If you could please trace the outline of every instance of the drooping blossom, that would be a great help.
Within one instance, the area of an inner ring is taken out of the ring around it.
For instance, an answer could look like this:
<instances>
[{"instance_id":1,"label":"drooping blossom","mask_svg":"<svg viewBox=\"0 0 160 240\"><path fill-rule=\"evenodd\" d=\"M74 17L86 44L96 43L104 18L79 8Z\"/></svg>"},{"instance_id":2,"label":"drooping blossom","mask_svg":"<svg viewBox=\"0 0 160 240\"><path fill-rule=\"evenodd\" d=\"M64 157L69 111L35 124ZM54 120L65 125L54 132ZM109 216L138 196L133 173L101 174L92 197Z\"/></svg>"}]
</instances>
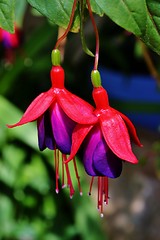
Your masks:
<instances>
[{"instance_id":1,"label":"drooping blossom","mask_svg":"<svg viewBox=\"0 0 160 240\"><path fill-rule=\"evenodd\" d=\"M20 30L15 25L15 32L13 33L11 33L1 28L0 29L0 42L3 46L5 51L5 55L6 61L10 62L12 63L14 59L14 49L18 48L20 44Z\"/></svg>"},{"instance_id":2,"label":"drooping blossom","mask_svg":"<svg viewBox=\"0 0 160 240\"><path fill-rule=\"evenodd\" d=\"M19 46L18 30L15 26L15 33L11 33L1 28L0 29L0 42L2 42L3 46L6 48L15 48Z\"/></svg>"},{"instance_id":3,"label":"drooping blossom","mask_svg":"<svg viewBox=\"0 0 160 240\"><path fill-rule=\"evenodd\" d=\"M108 182L107 178L115 178L120 176L122 169L122 161L129 162L135 164L139 162L136 157L132 151L131 144L132 139L138 146L142 146L137 136L135 128L131 121L123 114L111 107L110 107L106 90L99 84L93 82L94 87L93 92L93 97L96 107L96 108L92 114L97 116L97 121L92 124L78 124L74 129L72 136L72 142L71 153L66 163L70 161L76 154L83 142L83 161L85 169L88 174L93 177L98 176L98 207L102 214L103 210L103 200L107 203L108 189ZM99 77L99 73L97 70L95 73L95 79L97 79L97 71ZM92 75L94 81L94 72L93 70Z\"/></svg>"},{"instance_id":4,"label":"drooping blossom","mask_svg":"<svg viewBox=\"0 0 160 240\"><path fill-rule=\"evenodd\" d=\"M70 154L71 146L71 138L73 129L77 123L84 124L88 122L91 123L95 122L96 116L91 116L90 114L93 110L92 106L80 98L70 92L65 88L64 83L64 72L63 68L59 65L53 65L50 73L52 86L48 91L42 93L37 97L33 101L29 106L18 123L12 125L8 125L9 128L11 128L25 124L33 121L37 121L38 137L38 141L40 150L44 150L46 148L53 149L57 149L61 151L62 157L56 154L55 159L57 168L56 171L56 192L59 191L57 182L58 182L59 175L58 171L59 167L59 159L66 160L66 154ZM72 183L69 174L69 170L66 169L66 173L70 188L70 196L72 197L74 191L71 188ZM77 171L75 167L76 173Z\"/></svg>"}]
</instances>

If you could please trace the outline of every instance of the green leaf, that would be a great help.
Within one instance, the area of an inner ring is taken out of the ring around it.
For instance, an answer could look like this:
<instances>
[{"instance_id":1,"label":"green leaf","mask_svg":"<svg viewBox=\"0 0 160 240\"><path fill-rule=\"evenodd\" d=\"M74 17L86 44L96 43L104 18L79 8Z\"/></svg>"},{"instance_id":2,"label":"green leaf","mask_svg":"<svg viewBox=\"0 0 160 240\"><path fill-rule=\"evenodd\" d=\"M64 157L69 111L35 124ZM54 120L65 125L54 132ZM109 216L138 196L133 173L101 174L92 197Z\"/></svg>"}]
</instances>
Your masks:
<instances>
[{"instance_id":1,"label":"green leaf","mask_svg":"<svg viewBox=\"0 0 160 240\"><path fill-rule=\"evenodd\" d=\"M14 12L15 4L15 0L0 0L0 27L4 29L9 32L13 33L14 31Z\"/></svg>"},{"instance_id":2,"label":"green leaf","mask_svg":"<svg viewBox=\"0 0 160 240\"><path fill-rule=\"evenodd\" d=\"M150 47L160 55L160 7L159 3L160 4L159 0L148 0L146 1L147 7L148 8L147 11L148 11L147 20L148 26L146 30L146 34L144 37L144 42L146 43L148 42L147 46L148 45ZM148 40L149 37L149 41Z\"/></svg>"},{"instance_id":3,"label":"green leaf","mask_svg":"<svg viewBox=\"0 0 160 240\"><path fill-rule=\"evenodd\" d=\"M23 20L25 12L27 5L27 4L26 0L16 0L15 7L15 19L16 25L20 28L21 28L23 24Z\"/></svg>"},{"instance_id":4,"label":"green leaf","mask_svg":"<svg viewBox=\"0 0 160 240\"><path fill-rule=\"evenodd\" d=\"M118 25L130 32L131 32L141 39L145 44L160 55L160 15L159 0L106 0L92 0L90 1L93 12L101 16L105 13L109 18ZM45 16L53 23L64 28L68 26L69 21L73 3L73 0L40 0L27 0L31 5L43 15ZM76 12L74 22L71 30L74 32L79 32L80 23L79 14L77 10Z\"/></svg>"},{"instance_id":5,"label":"green leaf","mask_svg":"<svg viewBox=\"0 0 160 240\"><path fill-rule=\"evenodd\" d=\"M11 68L4 72L0 73L0 94L5 95L6 95L6 93L12 89L12 84L16 84L16 80L18 79L19 74L21 74L25 69L27 65L25 62L28 58L28 62L34 58L39 58L39 54L44 47L48 42L51 37L51 30L52 32L52 39L54 43L56 41L57 33L57 27L55 26L51 27L46 21L45 24L35 30L31 35L29 39L23 46L23 51L28 54L23 56L22 55L22 54L18 56L15 60L14 65L15 66ZM41 60L37 60L37 64L41 64ZM40 59L43 59L44 57L43 55L43 58ZM41 39L41 41L38 40ZM43 66L44 68L44 63Z\"/></svg>"},{"instance_id":6,"label":"green leaf","mask_svg":"<svg viewBox=\"0 0 160 240\"><path fill-rule=\"evenodd\" d=\"M46 0L27 0L32 7L33 7L43 15L49 19L51 23L56 24L61 27L66 28L68 25L70 18L72 8L73 4L73 0ZM74 32L78 32L79 31L80 21L78 13L76 13L75 16L74 22L71 30Z\"/></svg>"},{"instance_id":7,"label":"green leaf","mask_svg":"<svg viewBox=\"0 0 160 240\"><path fill-rule=\"evenodd\" d=\"M90 0L91 7L93 12L101 16L103 16L104 12L100 7L95 1L96 0Z\"/></svg>"},{"instance_id":8,"label":"green leaf","mask_svg":"<svg viewBox=\"0 0 160 240\"><path fill-rule=\"evenodd\" d=\"M0 94L0 114L1 112L0 121L0 125L2 129L5 129L3 130L8 132L6 133L10 136L8 137L16 138L27 144L29 146L36 150L38 150L36 132L36 127L34 123L31 123L18 128L8 129L6 126L6 124L10 123L14 122L13 123L20 119L22 115L22 112L6 99L2 96Z\"/></svg>"},{"instance_id":9,"label":"green leaf","mask_svg":"<svg viewBox=\"0 0 160 240\"><path fill-rule=\"evenodd\" d=\"M88 48L85 40L84 31L85 14L84 12L85 8L86 4L85 6L86 2L85 4L82 0L80 3L80 33L82 45L82 47L85 53L89 55L90 56L94 57L94 55Z\"/></svg>"},{"instance_id":10,"label":"green leaf","mask_svg":"<svg viewBox=\"0 0 160 240\"><path fill-rule=\"evenodd\" d=\"M141 39L145 44L151 48L160 55L160 13L159 0L113 0L94 0L97 4L111 20L128 31L131 32Z\"/></svg>"}]
</instances>

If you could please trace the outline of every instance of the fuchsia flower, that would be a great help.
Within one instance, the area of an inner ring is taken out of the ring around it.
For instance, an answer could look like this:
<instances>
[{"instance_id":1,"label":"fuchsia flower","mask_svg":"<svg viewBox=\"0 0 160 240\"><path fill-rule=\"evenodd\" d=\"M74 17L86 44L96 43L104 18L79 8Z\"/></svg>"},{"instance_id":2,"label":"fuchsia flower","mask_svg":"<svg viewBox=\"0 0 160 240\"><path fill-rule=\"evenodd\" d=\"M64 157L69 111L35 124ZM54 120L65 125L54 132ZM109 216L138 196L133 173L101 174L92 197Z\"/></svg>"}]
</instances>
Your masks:
<instances>
[{"instance_id":1,"label":"fuchsia flower","mask_svg":"<svg viewBox=\"0 0 160 240\"><path fill-rule=\"evenodd\" d=\"M115 178L121 175L122 167L122 160L135 164L138 162L136 157L132 151L130 137L138 146L142 146L137 136L135 128L131 121L124 115L118 111L109 106L108 96L106 91L103 87L98 85L98 87L94 87L93 92L93 98L97 108L91 113L97 117L96 121L92 124L77 124L73 131L72 138L72 142L71 153L66 163L70 161L76 154L83 142L83 161L86 172L90 175L99 177L99 184L98 193L99 197L98 206L102 211L103 193L104 195L105 202L107 202L108 190L108 182L106 178Z\"/></svg>"},{"instance_id":2,"label":"fuchsia flower","mask_svg":"<svg viewBox=\"0 0 160 240\"><path fill-rule=\"evenodd\" d=\"M63 153L70 154L70 147L66 147L71 145L69 138L74 127L76 123L84 124L85 123L92 123L96 121L96 116L92 115L93 107L89 104L80 98L66 90L64 86L64 69L60 66L53 66L51 70L51 75L52 87L46 92L42 93L35 99L33 101L27 109L18 123L12 125L8 125L9 129L18 126L37 120L39 140L39 146L40 150L44 150L47 147L54 150L55 143ZM66 134L66 138L63 139L64 134ZM66 143L62 144L64 140Z\"/></svg>"},{"instance_id":3,"label":"fuchsia flower","mask_svg":"<svg viewBox=\"0 0 160 240\"><path fill-rule=\"evenodd\" d=\"M70 189L70 198L74 193L74 189L68 164L72 160L74 167L75 173L78 183L80 194L82 193L80 183L78 172L75 159L75 156L81 146L83 147L83 162L86 172L92 177L90 187L89 194L91 194L94 177L98 177L98 202L97 206L103 216L103 202L108 203L108 178L116 178L120 176L122 169L122 161L126 161L134 164L138 162L137 158L132 151L131 144L131 138L138 146L142 146L137 136L136 131L132 123L126 116L109 106L108 96L106 91L101 85L100 76L97 70L92 71L93 97L96 107L95 109L89 104L80 98L66 90L64 83L64 71L60 64L60 52L56 49L52 51L52 68L50 73L52 86L47 92L44 92L34 99L25 112L19 122L7 126L11 128L22 125L37 120L38 140L39 147L42 152L46 147L54 151L56 183L56 192L59 192L59 183L60 159L62 162L61 166L62 176L62 187L65 187L65 174L67 179L67 184ZM16 36L8 34L0 28L0 41L4 41L5 47L14 48L18 43ZM94 69L98 68L99 48L99 38L98 34L92 13L90 2L87 0L86 2L96 35L96 48ZM57 41L55 48L57 48L62 40L67 36L72 24L77 4L77 1L74 1L70 19L68 26L65 32ZM67 160L67 154L70 154L69 158Z\"/></svg>"},{"instance_id":4,"label":"fuchsia flower","mask_svg":"<svg viewBox=\"0 0 160 240\"><path fill-rule=\"evenodd\" d=\"M66 160L65 154L70 154L71 146L71 139L72 133L76 123L83 124L88 123L92 124L96 120L96 116L92 115L93 107L89 104L80 98L65 89L64 84L64 69L60 66L52 66L51 73L51 79L52 85L50 89L46 92L42 93L37 97L33 101L27 109L18 123L12 125L8 125L9 128L11 128L25 124L37 120L38 138L39 146L40 150L44 150L46 147L50 149L59 149L62 153L62 159ZM59 175L58 171L59 167L59 156L56 152L55 159L57 168L56 169L56 192L59 192L58 185L58 181ZM68 166L66 165L67 178L69 182L71 193L70 192L71 198L74 192L72 185L70 176ZM76 176L78 174L75 166Z\"/></svg>"},{"instance_id":5,"label":"fuchsia flower","mask_svg":"<svg viewBox=\"0 0 160 240\"><path fill-rule=\"evenodd\" d=\"M14 59L14 56L13 49L18 48L20 44L20 31L15 25L15 32L13 33L11 33L1 28L0 29L0 41L4 47L5 51L5 57L7 61L8 62L12 63Z\"/></svg>"},{"instance_id":6,"label":"fuchsia flower","mask_svg":"<svg viewBox=\"0 0 160 240\"><path fill-rule=\"evenodd\" d=\"M0 29L0 42L2 42L3 46L8 49L13 48L17 48L19 45L19 31L17 27L15 27L15 33L10 33L7 31L1 28Z\"/></svg>"}]
</instances>

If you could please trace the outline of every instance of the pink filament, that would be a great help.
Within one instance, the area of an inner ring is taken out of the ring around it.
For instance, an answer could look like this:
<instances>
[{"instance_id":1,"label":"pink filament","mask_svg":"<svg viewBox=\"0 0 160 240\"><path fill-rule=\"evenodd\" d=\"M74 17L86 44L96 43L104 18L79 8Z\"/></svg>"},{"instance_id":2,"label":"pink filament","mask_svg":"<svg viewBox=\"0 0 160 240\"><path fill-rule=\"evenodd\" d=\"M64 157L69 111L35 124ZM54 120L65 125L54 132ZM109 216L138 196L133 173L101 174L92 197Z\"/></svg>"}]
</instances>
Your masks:
<instances>
[{"instance_id":1,"label":"pink filament","mask_svg":"<svg viewBox=\"0 0 160 240\"><path fill-rule=\"evenodd\" d=\"M108 193L108 177L103 176L99 176L97 182L98 180L97 196L97 207L100 212L101 217L103 217L103 209L104 203L107 204L108 204L108 198L109 200ZM89 195L91 195L93 183L95 177L92 177L91 180L90 184Z\"/></svg>"},{"instance_id":2,"label":"pink filament","mask_svg":"<svg viewBox=\"0 0 160 240\"><path fill-rule=\"evenodd\" d=\"M54 154L55 168L56 182L56 192L58 195L59 191L59 187L58 183L59 177L59 153L57 153L57 149L55 149Z\"/></svg>"},{"instance_id":3,"label":"pink filament","mask_svg":"<svg viewBox=\"0 0 160 240\"><path fill-rule=\"evenodd\" d=\"M82 195L82 190L80 182L80 176L79 176L77 167L75 158L73 158L73 162L76 176L78 184L78 188L79 188L80 195Z\"/></svg>"},{"instance_id":4,"label":"pink filament","mask_svg":"<svg viewBox=\"0 0 160 240\"><path fill-rule=\"evenodd\" d=\"M68 164L69 163L65 164L67 177L67 186L69 187L70 191L70 198L72 199L73 196L75 191L73 186L72 181L70 174L69 167L68 168Z\"/></svg>"},{"instance_id":5,"label":"pink filament","mask_svg":"<svg viewBox=\"0 0 160 240\"><path fill-rule=\"evenodd\" d=\"M74 194L75 191L73 185L70 171L69 167L69 163L65 163L67 159L67 156L64 154L61 155L61 157L60 157L60 153L58 149L55 149L54 153L55 171L56 185L55 189L56 193L59 193L59 179L60 171L61 169L62 179L61 178L62 187L63 189L66 185L70 190L70 198L72 198ZM80 182L80 176L79 176L77 167L75 158L73 158L73 163L75 174L76 180L77 178L79 193L80 191L80 195L82 195L82 190ZM61 168L59 167L60 163L60 159L62 160L61 164Z\"/></svg>"},{"instance_id":6,"label":"pink filament","mask_svg":"<svg viewBox=\"0 0 160 240\"><path fill-rule=\"evenodd\" d=\"M89 191L89 193L87 194L91 195L92 189L94 178L93 176L91 179Z\"/></svg>"}]
</instances>

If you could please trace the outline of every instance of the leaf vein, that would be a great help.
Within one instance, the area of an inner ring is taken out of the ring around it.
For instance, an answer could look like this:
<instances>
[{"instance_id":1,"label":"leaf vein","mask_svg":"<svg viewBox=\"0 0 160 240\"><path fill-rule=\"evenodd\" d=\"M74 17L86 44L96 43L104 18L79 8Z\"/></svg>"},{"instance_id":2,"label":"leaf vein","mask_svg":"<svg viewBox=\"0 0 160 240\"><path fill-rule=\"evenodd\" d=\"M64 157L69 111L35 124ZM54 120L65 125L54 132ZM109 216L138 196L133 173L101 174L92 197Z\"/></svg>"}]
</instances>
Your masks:
<instances>
[{"instance_id":1,"label":"leaf vein","mask_svg":"<svg viewBox=\"0 0 160 240\"><path fill-rule=\"evenodd\" d=\"M70 16L66 10L65 8L62 0L59 1L61 8L62 8L64 13L65 13L69 20Z\"/></svg>"},{"instance_id":2,"label":"leaf vein","mask_svg":"<svg viewBox=\"0 0 160 240\"><path fill-rule=\"evenodd\" d=\"M150 11L148 6L146 6L147 8L148 14L150 19L156 30L159 35L160 31L160 29L159 31L156 23L153 18L151 11ZM154 16L156 16L155 14ZM157 17L159 17L158 15Z\"/></svg>"},{"instance_id":3,"label":"leaf vein","mask_svg":"<svg viewBox=\"0 0 160 240\"><path fill-rule=\"evenodd\" d=\"M124 5L124 7L125 5L130 17L132 17L132 18L138 27L139 31L140 31L140 35L142 35L143 34L140 27L139 28L139 24L134 15L134 14L131 15L129 14L134 12L132 11L131 11L129 7L125 1L126 0L121 0Z\"/></svg>"},{"instance_id":4,"label":"leaf vein","mask_svg":"<svg viewBox=\"0 0 160 240\"><path fill-rule=\"evenodd\" d=\"M7 15L5 13L5 9L4 11L3 7L1 7L0 12L0 14L4 20L8 20L7 19L5 15ZM4 5L8 7L6 8L9 8L8 4L4 2L1 2L0 4L1 6ZM7 22L9 21L6 21L6 25L9 27L10 27L9 23Z\"/></svg>"}]
</instances>

